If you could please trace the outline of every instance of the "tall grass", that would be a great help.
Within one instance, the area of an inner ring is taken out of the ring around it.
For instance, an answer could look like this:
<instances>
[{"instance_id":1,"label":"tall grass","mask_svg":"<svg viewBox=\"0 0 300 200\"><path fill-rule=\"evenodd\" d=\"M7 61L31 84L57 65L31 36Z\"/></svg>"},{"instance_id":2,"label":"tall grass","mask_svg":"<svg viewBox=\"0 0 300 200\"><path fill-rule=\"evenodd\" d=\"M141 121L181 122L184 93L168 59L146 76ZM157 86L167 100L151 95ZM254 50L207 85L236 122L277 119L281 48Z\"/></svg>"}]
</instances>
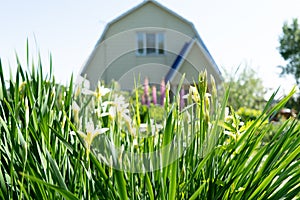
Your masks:
<instances>
[{"instance_id":1,"label":"tall grass","mask_svg":"<svg viewBox=\"0 0 300 200\"><path fill-rule=\"evenodd\" d=\"M27 67L31 65L31 70L23 71L24 66L17 62L19 66L14 79L6 80L3 75L3 68L0 60L0 135L1 139L0 154L0 199L176 199L298 199L300 191L300 148L299 125L296 120L288 120L281 126L268 145L261 141L272 125L267 121L272 115L280 110L295 92L294 90L277 104L272 106L275 94L271 97L261 115L254 121L242 124L239 117L233 110L228 116L225 111L230 90L218 101L216 89L212 81L211 95L207 93L207 82L206 73L200 73L198 84L191 88L190 93L186 96L187 106L180 110L179 89L173 103L168 100L168 86L166 92L164 121L160 126L148 118L148 123L142 124L139 119L139 104L129 105L112 87L110 93L101 86L94 93L80 86L75 88L72 76L69 84L65 86L56 83L51 71L48 75L43 74L43 67L40 60L36 64L27 62ZM138 161L134 155L146 155ZM133 109L134 116L130 115L127 109ZM156 155L160 159L154 159Z\"/></svg>"}]
</instances>

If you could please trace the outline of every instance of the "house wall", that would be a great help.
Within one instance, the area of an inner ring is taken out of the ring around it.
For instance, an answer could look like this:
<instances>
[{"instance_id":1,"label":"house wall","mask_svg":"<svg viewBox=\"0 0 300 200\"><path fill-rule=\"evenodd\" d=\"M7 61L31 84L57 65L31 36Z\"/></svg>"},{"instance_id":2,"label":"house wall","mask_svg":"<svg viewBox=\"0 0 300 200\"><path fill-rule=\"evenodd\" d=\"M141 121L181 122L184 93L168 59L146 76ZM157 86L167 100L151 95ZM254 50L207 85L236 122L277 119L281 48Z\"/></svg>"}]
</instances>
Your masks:
<instances>
[{"instance_id":1,"label":"house wall","mask_svg":"<svg viewBox=\"0 0 300 200\"><path fill-rule=\"evenodd\" d=\"M167 72L168 67L170 67L179 53L185 42L189 41L196 36L191 24L187 23L179 18L162 9L153 3L147 3L145 5L110 25L105 34L100 44L96 47L85 68L81 75L87 74L87 79L90 80L92 88L96 85L97 81L101 79L108 83L112 80L123 80L121 84L122 89L131 89L135 82L129 83L133 78L129 79L125 82L125 77L128 77L133 74L142 76L141 78L147 76L150 82L160 82L162 78ZM138 31L155 32L165 32L165 55L143 56L136 55L136 50L137 46L136 35Z\"/></svg>"},{"instance_id":2,"label":"house wall","mask_svg":"<svg viewBox=\"0 0 300 200\"><path fill-rule=\"evenodd\" d=\"M209 83L210 81L210 74L214 77L216 84L220 84L222 82L220 78L220 76L217 71L212 68L212 66L209 61L200 48L195 42L194 44L191 48L181 67L176 75L173 80L173 84L178 84L182 76L182 74L185 74L185 78L187 82L193 83L194 81L197 82L198 80L199 73L205 70L207 71L208 79Z\"/></svg>"},{"instance_id":3,"label":"house wall","mask_svg":"<svg viewBox=\"0 0 300 200\"><path fill-rule=\"evenodd\" d=\"M104 36L104 40L112 36L113 35L118 34L125 31L138 28L151 27L159 27L176 31L190 37L194 37L195 33L190 24L187 23L180 18L176 17L155 4L150 2L134 11L128 14L121 19L111 25Z\"/></svg>"}]
</instances>

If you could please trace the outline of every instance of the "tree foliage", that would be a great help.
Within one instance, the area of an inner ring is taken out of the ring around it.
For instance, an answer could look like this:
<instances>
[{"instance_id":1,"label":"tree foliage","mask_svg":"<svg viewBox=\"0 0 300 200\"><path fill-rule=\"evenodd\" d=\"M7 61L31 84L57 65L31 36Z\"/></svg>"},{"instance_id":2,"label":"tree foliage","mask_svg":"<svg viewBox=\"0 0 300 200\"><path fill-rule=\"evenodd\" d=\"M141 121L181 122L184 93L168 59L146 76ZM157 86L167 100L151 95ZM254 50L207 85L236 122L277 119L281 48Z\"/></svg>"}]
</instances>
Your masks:
<instances>
[{"instance_id":1,"label":"tree foliage","mask_svg":"<svg viewBox=\"0 0 300 200\"><path fill-rule=\"evenodd\" d=\"M248 67L244 67L240 72L231 73L229 72L225 72L225 88L230 87L230 95L228 101L228 105L233 107L235 111L239 109L239 108L244 107L254 109L261 109L264 105L265 100L264 99L264 95L266 94L266 90L263 85L263 81L258 77L253 69Z\"/></svg>"},{"instance_id":2,"label":"tree foliage","mask_svg":"<svg viewBox=\"0 0 300 200\"><path fill-rule=\"evenodd\" d=\"M294 78L299 88L300 88L300 27L298 21L298 19L294 18L291 23L285 22L282 28L282 33L279 38L280 45L278 49L280 54L287 63L286 66L279 66L282 70L281 75L290 75L294 76ZM298 111L300 110L299 101L300 103L300 96L294 97L295 97L291 98L286 106L290 108L292 108Z\"/></svg>"},{"instance_id":3,"label":"tree foliage","mask_svg":"<svg viewBox=\"0 0 300 200\"><path fill-rule=\"evenodd\" d=\"M286 66L279 66L283 69L282 70L281 74L284 75L289 75L287 74L293 75L299 87L300 81L300 28L297 19L293 19L292 23L290 24L289 25L286 21L284 24L282 28L283 33L282 34L279 38L280 45L278 49L279 49L279 52L284 59L287 63Z\"/></svg>"}]
</instances>

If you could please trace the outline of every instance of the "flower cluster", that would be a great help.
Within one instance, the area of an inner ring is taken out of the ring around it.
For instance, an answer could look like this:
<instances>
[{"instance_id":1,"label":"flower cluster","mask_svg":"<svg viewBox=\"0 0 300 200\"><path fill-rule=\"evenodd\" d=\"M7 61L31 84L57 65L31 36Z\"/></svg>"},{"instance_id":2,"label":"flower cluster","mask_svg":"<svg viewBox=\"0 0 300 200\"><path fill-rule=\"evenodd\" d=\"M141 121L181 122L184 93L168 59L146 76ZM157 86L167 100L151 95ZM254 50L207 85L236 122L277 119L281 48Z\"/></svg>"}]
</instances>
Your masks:
<instances>
[{"instance_id":1,"label":"flower cluster","mask_svg":"<svg viewBox=\"0 0 300 200\"><path fill-rule=\"evenodd\" d=\"M104 127L104 124L99 120L94 121L96 112L93 108L94 102L96 102L96 110L100 110L101 106L106 104L106 102L102 103L102 98L107 94L111 92L111 90L105 87L99 82L95 91L91 91L89 88L85 87L90 85L85 83L87 82L82 82L76 85L75 92L75 99L72 104L72 108L75 125L77 126L78 130L76 131L80 137L81 137L86 148L87 154L88 155L91 149L92 144L95 138L99 135L105 133L110 129L108 127ZM80 112L82 107L86 108L87 111L91 111L80 115ZM91 96L95 98L93 102L89 101L90 97ZM71 134L76 134L73 130Z\"/></svg>"}]
</instances>

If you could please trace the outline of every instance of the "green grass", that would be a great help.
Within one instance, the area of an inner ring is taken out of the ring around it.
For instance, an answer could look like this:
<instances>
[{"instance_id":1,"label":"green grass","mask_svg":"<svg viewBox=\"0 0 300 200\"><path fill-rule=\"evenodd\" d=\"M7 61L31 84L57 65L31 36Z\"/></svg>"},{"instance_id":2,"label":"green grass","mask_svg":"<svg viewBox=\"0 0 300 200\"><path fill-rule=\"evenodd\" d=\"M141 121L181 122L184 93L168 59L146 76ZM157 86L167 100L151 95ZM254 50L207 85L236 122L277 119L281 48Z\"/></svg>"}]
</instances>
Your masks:
<instances>
[{"instance_id":1,"label":"green grass","mask_svg":"<svg viewBox=\"0 0 300 200\"><path fill-rule=\"evenodd\" d=\"M273 136L269 143L265 144L263 139L270 129L271 124L266 122L270 116L279 111L294 93L294 89L276 105L272 105L275 93L271 98L260 116L254 121L242 125L238 116L233 110L229 116L225 116L225 110L230 93L228 88L223 98L218 98L214 82L211 95L207 95L207 80L205 72L199 74L199 82L187 97L187 106L181 111L177 101L165 103L163 122L159 125L149 117L146 124L140 124L138 100L134 105L127 105L114 89L104 95L98 95L105 90L101 87L93 96L83 88L75 87L72 76L68 85L57 84L52 74L52 65L50 61L50 71L48 75L43 74L43 67L40 59L36 64L30 63L27 55L27 68L32 65L31 70L24 71L20 63L14 78L6 80L3 75L3 68L0 60L0 136L1 140L0 151L0 199L7 199L209 199L299 199L300 187L300 134L298 121L291 119L282 124ZM119 150L112 153L113 148Z\"/></svg>"}]
</instances>

